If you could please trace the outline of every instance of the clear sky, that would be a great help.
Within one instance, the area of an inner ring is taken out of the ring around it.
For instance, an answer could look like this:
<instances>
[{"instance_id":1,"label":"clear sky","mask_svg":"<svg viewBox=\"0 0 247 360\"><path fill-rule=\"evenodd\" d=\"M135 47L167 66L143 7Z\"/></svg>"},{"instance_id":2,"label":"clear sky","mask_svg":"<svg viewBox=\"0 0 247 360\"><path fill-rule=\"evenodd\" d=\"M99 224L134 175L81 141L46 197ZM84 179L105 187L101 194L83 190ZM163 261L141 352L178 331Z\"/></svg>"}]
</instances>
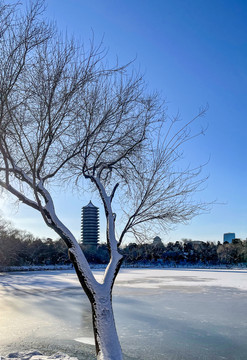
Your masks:
<instances>
[{"instance_id":1,"label":"clear sky","mask_svg":"<svg viewBox=\"0 0 247 360\"><path fill-rule=\"evenodd\" d=\"M172 232L158 234L164 242L190 238L198 240L222 241L223 232L236 232L236 237L247 238L247 192L246 188L247 172L247 145L246 141L247 125L247 1L241 0L113 0L48 0L46 15L48 19L56 20L59 29L67 31L87 42L90 38L93 30L96 42L104 37L104 44L108 51L110 62L117 56L121 64L136 58L136 64L144 73L150 89L157 89L166 99L169 105L168 112L171 115L179 111L185 121L195 115L201 105L210 104L205 120L208 129L206 135L190 144L186 152L187 160L194 164L204 163L211 157L205 172L210 176L205 190L198 195L202 200L211 202L215 200L219 203L213 206L210 213L201 215L186 225L178 225ZM65 193L56 189L54 196L57 212L78 238L80 233L80 215L81 207L87 204L90 199L99 206L95 197L90 195ZM21 205L18 210L6 200L1 200L2 214L12 220L17 227L31 231L35 235L57 238L52 232L43 225L41 217L33 210ZM102 240L104 239L103 220L101 220Z\"/></svg>"}]
</instances>

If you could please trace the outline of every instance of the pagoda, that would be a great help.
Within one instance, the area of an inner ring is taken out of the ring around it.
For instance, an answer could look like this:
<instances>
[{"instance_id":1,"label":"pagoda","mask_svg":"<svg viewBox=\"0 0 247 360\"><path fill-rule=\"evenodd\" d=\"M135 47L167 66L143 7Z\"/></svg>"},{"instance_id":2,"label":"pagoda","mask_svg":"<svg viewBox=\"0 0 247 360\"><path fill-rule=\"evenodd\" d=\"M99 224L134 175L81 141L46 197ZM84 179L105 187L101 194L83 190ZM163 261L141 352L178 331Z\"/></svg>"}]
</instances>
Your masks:
<instances>
[{"instance_id":1,"label":"pagoda","mask_svg":"<svg viewBox=\"0 0 247 360\"><path fill-rule=\"evenodd\" d=\"M97 246L99 239L99 208L93 205L91 201L87 205L82 208L81 225L81 237L83 245L93 246Z\"/></svg>"}]
</instances>

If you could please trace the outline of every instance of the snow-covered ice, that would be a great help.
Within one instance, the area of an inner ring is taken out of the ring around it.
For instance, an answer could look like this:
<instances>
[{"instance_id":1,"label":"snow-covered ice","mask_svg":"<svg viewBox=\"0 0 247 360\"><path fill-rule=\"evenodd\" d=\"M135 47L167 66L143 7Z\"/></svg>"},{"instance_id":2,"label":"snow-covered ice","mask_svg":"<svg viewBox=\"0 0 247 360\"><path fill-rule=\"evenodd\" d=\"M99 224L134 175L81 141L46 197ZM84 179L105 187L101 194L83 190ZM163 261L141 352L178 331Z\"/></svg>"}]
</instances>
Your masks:
<instances>
[{"instance_id":1,"label":"snow-covered ice","mask_svg":"<svg viewBox=\"0 0 247 360\"><path fill-rule=\"evenodd\" d=\"M43 354L38 351L27 351L25 352L17 352L8 354L6 357L1 357L2 360L10 360L8 359L15 360L20 360L18 359L25 360L77 360L77 358L68 356L69 355L59 352L49 356L41 355Z\"/></svg>"},{"instance_id":2,"label":"snow-covered ice","mask_svg":"<svg viewBox=\"0 0 247 360\"><path fill-rule=\"evenodd\" d=\"M177 269L179 270L171 269L122 269L117 279L117 284L121 284L121 286L156 289L154 288L165 288L170 286L177 287L196 287L200 286L207 287L207 286L214 287L237 288L236 289L247 291L247 270L200 269L195 270L185 269Z\"/></svg>"},{"instance_id":3,"label":"snow-covered ice","mask_svg":"<svg viewBox=\"0 0 247 360\"><path fill-rule=\"evenodd\" d=\"M202 286L235 288L241 290L247 291L247 270L243 269L239 270L211 269L161 269L143 268L127 269L125 268L120 270L116 280L116 285L120 286L137 288L148 288L152 289L169 287L171 285L175 287L193 286L194 287ZM72 288L81 288L75 273L73 270L67 270L63 271L48 271L9 273L0 273L0 279L1 283L5 282L5 286L13 287L16 290L46 290L53 291ZM103 270L94 270L94 275L97 280L101 282L103 278ZM12 278L15 281L12 283Z\"/></svg>"},{"instance_id":4,"label":"snow-covered ice","mask_svg":"<svg viewBox=\"0 0 247 360\"><path fill-rule=\"evenodd\" d=\"M86 344L93 345L94 347L95 343L95 339L92 337L80 337L82 338L77 338L73 340Z\"/></svg>"},{"instance_id":5,"label":"snow-covered ice","mask_svg":"<svg viewBox=\"0 0 247 360\"><path fill-rule=\"evenodd\" d=\"M119 274L114 289L113 299L118 331L124 354L124 359L147 360L200 360L246 360L247 356L246 334L247 330L247 270L239 270L143 269L122 269ZM78 282L74 271L47 271L43 272L32 272L0 274L0 355L5 357L11 352L25 353L30 349L38 349L42 355L41 360L47 360L44 356L51 356L59 351L80 360L95 359L90 305ZM103 271L98 269L94 273L97 279L102 280ZM22 360L38 360L36 357ZM19 359L24 357L18 355Z\"/></svg>"}]
</instances>

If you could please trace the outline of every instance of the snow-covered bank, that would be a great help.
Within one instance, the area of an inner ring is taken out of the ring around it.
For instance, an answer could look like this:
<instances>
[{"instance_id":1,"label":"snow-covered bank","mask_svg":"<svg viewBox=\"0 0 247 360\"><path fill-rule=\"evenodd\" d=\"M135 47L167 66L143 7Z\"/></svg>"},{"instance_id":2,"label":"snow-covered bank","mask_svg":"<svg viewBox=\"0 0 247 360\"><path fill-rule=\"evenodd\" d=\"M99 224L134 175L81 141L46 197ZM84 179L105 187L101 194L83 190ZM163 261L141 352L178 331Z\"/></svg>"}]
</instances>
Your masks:
<instances>
[{"instance_id":1,"label":"snow-covered bank","mask_svg":"<svg viewBox=\"0 0 247 360\"><path fill-rule=\"evenodd\" d=\"M70 265L37 265L21 266L17 266L1 267L0 265L0 272L10 272L29 271L40 271L65 270L69 270L73 268L72 264L68 264Z\"/></svg>"},{"instance_id":2,"label":"snow-covered bank","mask_svg":"<svg viewBox=\"0 0 247 360\"><path fill-rule=\"evenodd\" d=\"M123 269L183 269L216 269L247 269L247 263L243 263L227 265L222 264L218 265L196 264L184 264L184 265L172 263L168 264L164 264L159 262L155 263L145 263L139 262L141 263L128 264L124 264L120 267ZM10 272L31 271L38 271L69 270L73 268L72 264L66 265L61 265L40 265L18 266L0 267L0 272ZM90 269L105 269L107 265L105 264L90 264Z\"/></svg>"}]
</instances>

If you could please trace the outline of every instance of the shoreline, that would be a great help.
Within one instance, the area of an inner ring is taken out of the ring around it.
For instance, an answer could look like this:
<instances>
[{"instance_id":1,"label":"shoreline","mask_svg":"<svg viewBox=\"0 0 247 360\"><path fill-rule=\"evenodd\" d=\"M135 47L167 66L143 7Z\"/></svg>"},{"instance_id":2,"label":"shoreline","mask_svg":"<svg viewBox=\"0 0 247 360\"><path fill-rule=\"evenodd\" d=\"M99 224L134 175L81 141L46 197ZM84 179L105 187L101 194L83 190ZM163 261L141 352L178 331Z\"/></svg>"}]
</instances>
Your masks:
<instances>
[{"instance_id":1,"label":"shoreline","mask_svg":"<svg viewBox=\"0 0 247 360\"><path fill-rule=\"evenodd\" d=\"M138 263L134 264L123 264L120 269L133 269L137 268L144 269L217 269L232 270L247 269L247 263L233 264L227 264L211 265L196 263L198 264L160 264L162 263L155 264L151 264ZM5 273L11 272L44 271L52 271L69 270L73 270L72 264L70 265L40 265L20 266L0 267L0 272ZM90 268L93 270L104 270L108 264L90 264Z\"/></svg>"}]
</instances>

